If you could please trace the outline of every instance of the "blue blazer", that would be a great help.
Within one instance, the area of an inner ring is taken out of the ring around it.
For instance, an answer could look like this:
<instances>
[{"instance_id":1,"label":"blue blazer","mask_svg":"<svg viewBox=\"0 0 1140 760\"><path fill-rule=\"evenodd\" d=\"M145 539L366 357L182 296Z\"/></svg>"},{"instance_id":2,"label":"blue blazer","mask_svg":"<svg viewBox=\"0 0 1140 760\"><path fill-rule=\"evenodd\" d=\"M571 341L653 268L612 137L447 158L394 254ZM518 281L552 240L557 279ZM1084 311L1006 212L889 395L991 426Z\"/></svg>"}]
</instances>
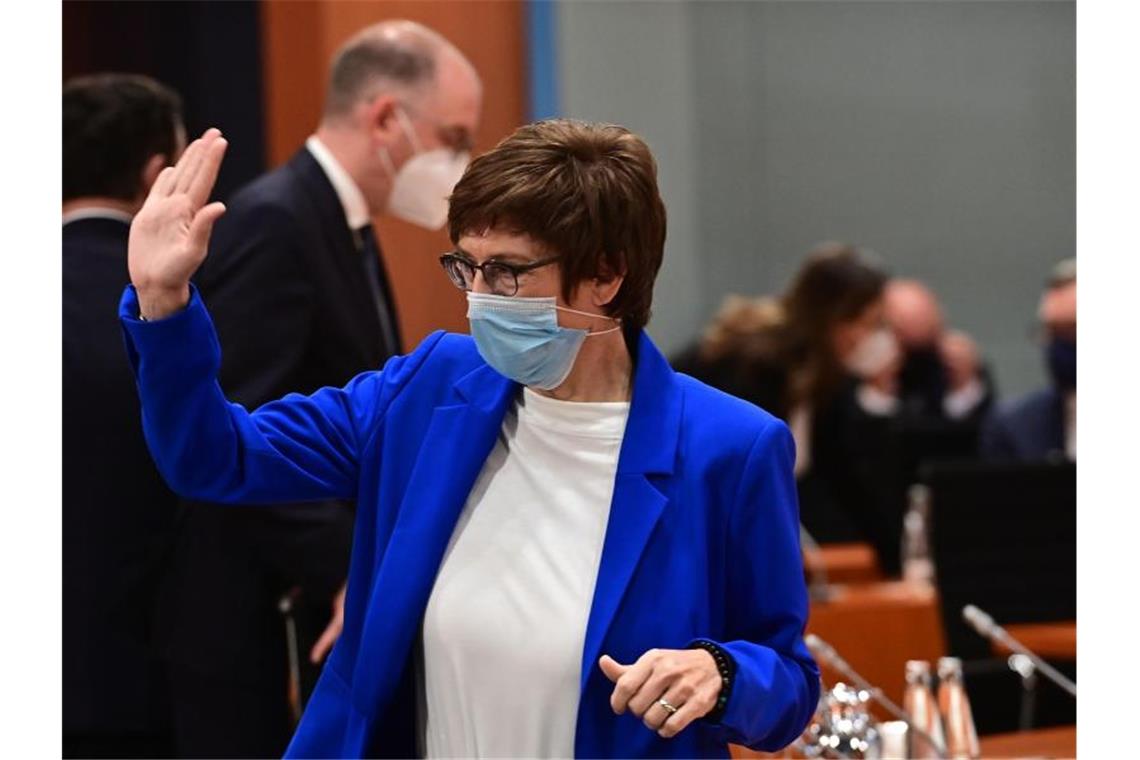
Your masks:
<instances>
[{"instance_id":1,"label":"blue blazer","mask_svg":"<svg viewBox=\"0 0 1140 760\"><path fill-rule=\"evenodd\" d=\"M801 640L808 608L799 543L793 443L786 425L758 408L674 372L643 331L637 344L631 405L584 643L574 753L586 757L726 757L729 742L773 752L797 738L816 709L820 672ZM358 500L344 627L286 754L291 757L413 756L416 726L413 658L424 610L452 530L520 387L485 364L469 337L435 332L409 355L391 358L381 370L361 374L343 388L324 388L309 396L291 394L251 412L226 401L216 379L221 355L209 316L195 291L187 309L162 321L140 322L134 288L126 289L119 312L140 394L145 435L156 463L173 489L190 498L246 504L352 497ZM603 653L629 664L651 648L683 648L698 637L716 641L735 658L738 674L721 722L697 721L673 739L662 739L629 713L615 716L608 701L614 687L596 664Z\"/></svg>"}]
</instances>

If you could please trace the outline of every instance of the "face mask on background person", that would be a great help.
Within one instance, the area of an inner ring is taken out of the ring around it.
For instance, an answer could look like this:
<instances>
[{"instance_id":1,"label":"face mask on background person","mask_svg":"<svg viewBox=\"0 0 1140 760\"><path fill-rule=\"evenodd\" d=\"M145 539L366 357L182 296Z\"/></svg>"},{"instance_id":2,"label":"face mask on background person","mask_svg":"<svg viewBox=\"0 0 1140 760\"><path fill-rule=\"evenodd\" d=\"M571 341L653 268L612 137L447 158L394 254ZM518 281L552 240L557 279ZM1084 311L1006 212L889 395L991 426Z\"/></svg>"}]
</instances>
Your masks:
<instances>
[{"instance_id":1,"label":"face mask on background person","mask_svg":"<svg viewBox=\"0 0 1140 760\"><path fill-rule=\"evenodd\" d=\"M844 359L844 365L849 372L863 379L869 379L881 373L897 357L899 350L897 342L889 328L882 327L874 330L861 339Z\"/></svg>"},{"instance_id":2,"label":"face mask on background person","mask_svg":"<svg viewBox=\"0 0 1140 760\"><path fill-rule=\"evenodd\" d=\"M445 147L423 152L411 122L403 108L396 106L396 118L414 148L414 154L397 172L386 147L380 149L380 156L393 180L387 211L397 217L430 230L440 230L446 222L448 210L448 198L467 167L471 156L466 152L457 153Z\"/></svg>"},{"instance_id":3,"label":"face mask on background person","mask_svg":"<svg viewBox=\"0 0 1140 760\"><path fill-rule=\"evenodd\" d=\"M1055 337L1050 339L1045 348L1046 360L1050 376L1057 387L1063 391L1071 391L1076 389L1077 371L1077 363L1076 342Z\"/></svg>"},{"instance_id":4,"label":"face mask on background person","mask_svg":"<svg viewBox=\"0 0 1140 760\"><path fill-rule=\"evenodd\" d=\"M936 400L940 399L946 385L945 370L940 352L937 347L919 347L907 350L899 375L900 389L905 396L913 393L922 395L931 394Z\"/></svg>"},{"instance_id":5,"label":"face mask on background person","mask_svg":"<svg viewBox=\"0 0 1140 760\"><path fill-rule=\"evenodd\" d=\"M569 374L584 340L588 337L610 333L620 329L620 324L610 329L595 332L559 326L557 319L558 310L593 317L605 316L557 306L555 297L526 298L469 292L467 296L471 332L481 357L499 373L523 385L548 391L561 385Z\"/></svg>"}]
</instances>

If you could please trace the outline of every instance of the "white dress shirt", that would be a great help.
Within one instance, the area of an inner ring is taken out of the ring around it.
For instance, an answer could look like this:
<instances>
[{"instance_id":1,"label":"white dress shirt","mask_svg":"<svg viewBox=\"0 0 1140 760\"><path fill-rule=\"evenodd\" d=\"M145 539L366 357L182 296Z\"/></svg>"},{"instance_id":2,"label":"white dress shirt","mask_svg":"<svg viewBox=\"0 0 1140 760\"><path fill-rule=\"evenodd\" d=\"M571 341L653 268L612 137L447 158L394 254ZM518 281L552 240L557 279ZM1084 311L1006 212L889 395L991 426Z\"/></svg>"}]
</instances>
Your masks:
<instances>
[{"instance_id":1,"label":"white dress shirt","mask_svg":"<svg viewBox=\"0 0 1140 760\"><path fill-rule=\"evenodd\" d=\"M371 219L365 198L358 185L317 136L313 135L306 140L305 146L320 166L332 185L344 210L348 226L355 231L371 223Z\"/></svg>"},{"instance_id":2,"label":"white dress shirt","mask_svg":"<svg viewBox=\"0 0 1140 760\"><path fill-rule=\"evenodd\" d=\"M119 209L99 206L91 206L76 209L62 215L62 226L73 222L88 219L105 219L122 222L127 225L131 224L133 217L132 215Z\"/></svg>"}]
</instances>

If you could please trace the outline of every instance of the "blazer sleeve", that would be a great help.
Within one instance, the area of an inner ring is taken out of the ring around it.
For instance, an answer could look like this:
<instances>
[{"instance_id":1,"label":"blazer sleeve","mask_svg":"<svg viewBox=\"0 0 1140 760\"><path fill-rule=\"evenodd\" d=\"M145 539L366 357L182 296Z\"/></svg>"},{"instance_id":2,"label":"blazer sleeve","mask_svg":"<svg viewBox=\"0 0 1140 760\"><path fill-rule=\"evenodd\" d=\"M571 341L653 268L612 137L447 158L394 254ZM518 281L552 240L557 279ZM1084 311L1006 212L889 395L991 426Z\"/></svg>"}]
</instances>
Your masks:
<instances>
[{"instance_id":1,"label":"blazer sleeve","mask_svg":"<svg viewBox=\"0 0 1140 760\"><path fill-rule=\"evenodd\" d=\"M152 456L170 487L185 498L224 503L273 503L356 497L360 453L392 401L443 334L428 337L414 354L390 359L382 370L362 373L343 388L323 388L310 396L291 394L251 412L226 400L216 378L222 357L213 325L195 287L186 310L154 322L139 321L137 294L129 285L120 303L119 315L141 403L144 433Z\"/></svg>"},{"instance_id":2,"label":"blazer sleeve","mask_svg":"<svg viewBox=\"0 0 1140 760\"><path fill-rule=\"evenodd\" d=\"M778 751L796 739L807 725L817 706L820 690L820 673L802 638L808 615L808 600L800 548L797 498L793 469L795 455L793 439L785 423L773 419L756 439L745 464L729 527L730 554L726 630L732 640L717 642L736 662L736 671L725 713L714 729L721 731L723 740L763 751Z\"/></svg>"}]
</instances>

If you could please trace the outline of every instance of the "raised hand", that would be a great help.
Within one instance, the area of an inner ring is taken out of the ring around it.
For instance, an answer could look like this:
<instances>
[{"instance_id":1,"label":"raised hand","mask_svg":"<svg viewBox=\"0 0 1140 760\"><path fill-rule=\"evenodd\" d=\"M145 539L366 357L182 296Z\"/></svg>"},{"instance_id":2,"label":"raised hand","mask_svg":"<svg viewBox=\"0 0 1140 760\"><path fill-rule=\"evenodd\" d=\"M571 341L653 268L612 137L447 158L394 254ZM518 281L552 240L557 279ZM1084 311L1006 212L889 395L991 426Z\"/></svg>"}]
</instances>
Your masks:
<instances>
[{"instance_id":1,"label":"raised hand","mask_svg":"<svg viewBox=\"0 0 1140 760\"><path fill-rule=\"evenodd\" d=\"M168 167L158 176L142 208L131 223L128 252L129 277L138 294L141 317L148 320L160 319L182 309L189 300L189 281L206 256L210 233L214 224L226 210L222 203L206 204L215 182L227 145L219 130L210 128L186 149L176 166Z\"/></svg>"}]
</instances>

